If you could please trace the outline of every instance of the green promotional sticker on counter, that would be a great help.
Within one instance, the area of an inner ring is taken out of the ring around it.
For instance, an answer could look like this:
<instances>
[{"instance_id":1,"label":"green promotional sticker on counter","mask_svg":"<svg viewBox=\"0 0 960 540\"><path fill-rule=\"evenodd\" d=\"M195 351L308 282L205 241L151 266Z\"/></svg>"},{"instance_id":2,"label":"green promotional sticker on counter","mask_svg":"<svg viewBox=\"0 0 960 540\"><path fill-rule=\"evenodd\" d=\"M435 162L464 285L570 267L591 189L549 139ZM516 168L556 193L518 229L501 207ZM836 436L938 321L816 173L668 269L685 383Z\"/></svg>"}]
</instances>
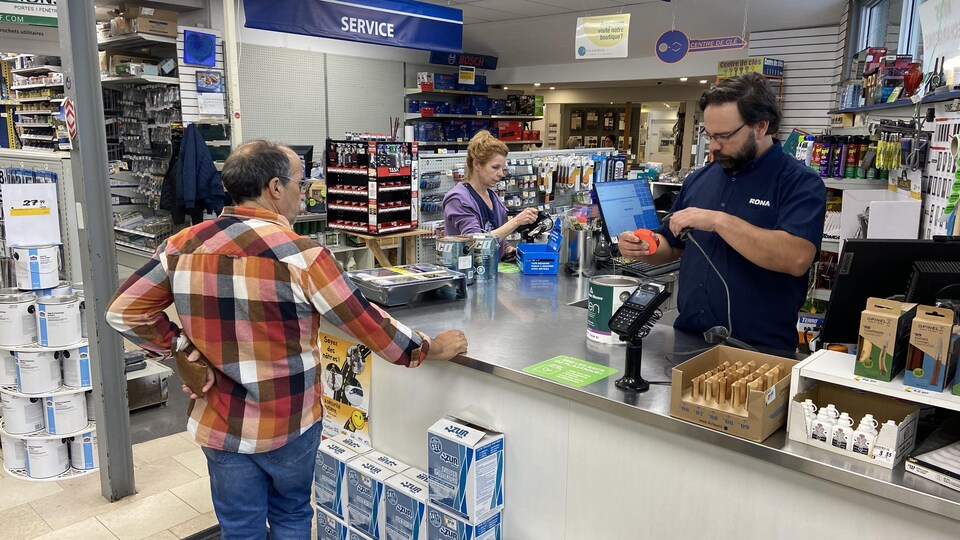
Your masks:
<instances>
[{"instance_id":1,"label":"green promotional sticker on counter","mask_svg":"<svg viewBox=\"0 0 960 540\"><path fill-rule=\"evenodd\" d=\"M512 263L500 262L498 266L498 272L502 274L509 274L518 273L520 270L516 263Z\"/></svg>"},{"instance_id":2,"label":"green promotional sticker on counter","mask_svg":"<svg viewBox=\"0 0 960 540\"><path fill-rule=\"evenodd\" d=\"M575 387L582 387L598 381L617 373L616 369L575 358L567 356L558 356L523 369L523 372L539 376L563 384Z\"/></svg>"}]
</instances>

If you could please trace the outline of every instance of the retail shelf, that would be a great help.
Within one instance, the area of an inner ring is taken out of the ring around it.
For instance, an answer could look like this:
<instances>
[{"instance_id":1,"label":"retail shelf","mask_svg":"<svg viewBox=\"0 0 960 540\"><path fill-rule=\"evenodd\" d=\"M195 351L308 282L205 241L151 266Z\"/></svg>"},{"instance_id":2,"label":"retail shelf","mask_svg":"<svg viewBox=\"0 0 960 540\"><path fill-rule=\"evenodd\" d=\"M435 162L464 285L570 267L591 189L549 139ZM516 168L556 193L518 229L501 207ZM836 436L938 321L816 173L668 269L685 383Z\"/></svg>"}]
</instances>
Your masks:
<instances>
[{"instance_id":1,"label":"retail shelf","mask_svg":"<svg viewBox=\"0 0 960 540\"><path fill-rule=\"evenodd\" d=\"M332 203L328 203L328 208L332 210L349 211L353 212L357 212L367 214L369 210L367 205L365 204L361 206L354 206Z\"/></svg>"},{"instance_id":2,"label":"retail shelf","mask_svg":"<svg viewBox=\"0 0 960 540\"><path fill-rule=\"evenodd\" d=\"M24 480L38 482L53 482L72 479L98 472L99 468L87 469L76 469L71 467L65 472L55 476L48 478L39 479L28 476L25 469L12 469L4 466L4 470L11 476Z\"/></svg>"},{"instance_id":3,"label":"retail shelf","mask_svg":"<svg viewBox=\"0 0 960 540\"><path fill-rule=\"evenodd\" d=\"M544 117L520 115L486 115L464 114L436 114L429 116L424 116L420 113L406 113L406 120L424 119L428 120L436 118L441 119L483 119L506 120L521 120L532 121L540 120Z\"/></svg>"},{"instance_id":4,"label":"retail shelf","mask_svg":"<svg viewBox=\"0 0 960 540\"><path fill-rule=\"evenodd\" d=\"M6 431L4 421L0 419L0 434L10 437L26 440L53 440L72 437L89 432L96 431L96 422L90 421L80 430L72 432L60 434L51 434L45 429L25 434L11 434Z\"/></svg>"},{"instance_id":5,"label":"retail shelf","mask_svg":"<svg viewBox=\"0 0 960 540\"><path fill-rule=\"evenodd\" d=\"M53 142L57 141L57 137L53 136L45 135L25 134L21 134L19 137L22 139L27 140L48 141Z\"/></svg>"},{"instance_id":6,"label":"retail shelf","mask_svg":"<svg viewBox=\"0 0 960 540\"><path fill-rule=\"evenodd\" d=\"M60 103L64 102L66 98L60 97L62 98L56 98L50 99L48 100L52 103Z\"/></svg>"},{"instance_id":7,"label":"retail shelf","mask_svg":"<svg viewBox=\"0 0 960 540\"><path fill-rule=\"evenodd\" d=\"M392 227L387 227L381 228L380 233L381 234L404 231L413 229L412 225L407 224L405 225L399 225Z\"/></svg>"},{"instance_id":8,"label":"retail shelf","mask_svg":"<svg viewBox=\"0 0 960 540\"><path fill-rule=\"evenodd\" d=\"M115 242L117 246L121 246L127 248L127 252L129 253L147 257L151 257L155 251L154 249L145 248L141 246L132 243L116 240ZM135 206L141 206L139 205L132 205Z\"/></svg>"},{"instance_id":9,"label":"retail shelf","mask_svg":"<svg viewBox=\"0 0 960 540\"><path fill-rule=\"evenodd\" d=\"M54 113L56 111L44 110L20 110L16 111L16 115L49 115Z\"/></svg>"},{"instance_id":10,"label":"retail shelf","mask_svg":"<svg viewBox=\"0 0 960 540\"><path fill-rule=\"evenodd\" d=\"M356 226L343 224L336 222L330 222L328 227L335 229L340 229L349 231L365 233L368 232L368 228L365 226Z\"/></svg>"},{"instance_id":11,"label":"retail shelf","mask_svg":"<svg viewBox=\"0 0 960 540\"><path fill-rule=\"evenodd\" d=\"M343 189L334 187L327 189L328 194L347 195L353 195L367 197L368 193L367 189L359 190L353 190Z\"/></svg>"},{"instance_id":12,"label":"retail shelf","mask_svg":"<svg viewBox=\"0 0 960 540\"><path fill-rule=\"evenodd\" d=\"M299 214L296 219L296 223L302 223L320 221L326 221L327 217L326 214L321 214L310 213L306 214Z\"/></svg>"},{"instance_id":13,"label":"retail shelf","mask_svg":"<svg viewBox=\"0 0 960 540\"><path fill-rule=\"evenodd\" d=\"M905 386L902 372L891 382L880 381L854 375L854 368L856 359L854 355L834 351L824 350L813 354L800 365L800 376L807 378L845 386L854 389L888 396L903 400L954 410L960 412L960 396L951 395L949 387L941 392L936 392Z\"/></svg>"},{"instance_id":14,"label":"retail shelf","mask_svg":"<svg viewBox=\"0 0 960 540\"><path fill-rule=\"evenodd\" d=\"M843 113L854 113L903 107L912 106L913 102L909 99L903 99L890 103L883 103L860 107L832 110L827 113L831 115ZM956 99L960 99L960 91L952 91L948 92L942 92L928 95L921 99L920 103L925 104L949 101Z\"/></svg>"},{"instance_id":15,"label":"retail shelf","mask_svg":"<svg viewBox=\"0 0 960 540\"><path fill-rule=\"evenodd\" d=\"M56 72L58 73L62 71L62 66L42 65L44 66L39 66L9 70L11 74L24 76L43 73Z\"/></svg>"},{"instance_id":16,"label":"retail shelf","mask_svg":"<svg viewBox=\"0 0 960 540\"><path fill-rule=\"evenodd\" d=\"M425 91L418 88L406 88L405 92L407 96L422 94L435 95L458 95L481 96L488 96L487 92L462 91L458 90L437 90Z\"/></svg>"},{"instance_id":17,"label":"retail shelf","mask_svg":"<svg viewBox=\"0 0 960 540\"><path fill-rule=\"evenodd\" d=\"M350 252L355 251L364 250L368 248L365 246L335 246L337 247L327 248L333 253ZM392 247L398 247L396 246L382 246L382 249L388 249Z\"/></svg>"},{"instance_id":18,"label":"retail shelf","mask_svg":"<svg viewBox=\"0 0 960 540\"><path fill-rule=\"evenodd\" d=\"M155 238L158 236L155 234L147 233L147 232L140 230L115 226L113 230L120 232L142 236L149 238ZM115 188L119 186L109 186L112 188Z\"/></svg>"},{"instance_id":19,"label":"retail shelf","mask_svg":"<svg viewBox=\"0 0 960 540\"><path fill-rule=\"evenodd\" d=\"M61 82L56 82L52 83L40 83L32 84L17 86L11 86L10 89L16 91L30 89L52 87L63 87L65 83Z\"/></svg>"},{"instance_id":20,"label":"retail shelf","mask_svg":"<svg viewBox=\"0 0 960 540\"><path fill-rule=\"evenodd\" d=\"M0 100L0 105L19 105L22 100L21 101L15 100Z\"/></svg>"},{"instance_id":21,"label":"retail shelf","mask_svg":"<svg viewBox=\"0 0 960 540\"><path fill-rule=\"evenodd\" d=\"M132 33L119 36L104 38L98 40L98 46L100 50L132 50L165 45L177 46L177 38L171 37L140 33Z\"/></svg>"},{"instance_id":22,"label":"retail shelf","mask_svg":"<svg viewBox=\"0 0 960 540\"><path fill-rule=\"evenodd\" d=\"M886 180L849 179L837 179L823 178L824 184L828 189L844 190L847 189L886 189L889 184Z\"/></svg>"},{"instance_id":23,"label":"retail shelf","mask_svg":"<svg viewBox=\"0 0 960 540\"><path fill-rule=\"evenodd\" d=\"M331 167L327 167L327 173L348 174L352 175L367 176L369 175L369 171L366 167L362 168Z\"/></svg>"},{"instance_id":24,"label":"retail shelf","mask_svg":"<svg viewBox=\"0 0 960 540\"><path fill-rule=\"evenodd\" d=\"M655 186L674 187L678 188L682 187L683 184L679 182L662 182L656 181L658 182L649 182L650 186Z\"/></svg>"},{"instance_id":25,"label":"retail shelf","mask_svg":"<svg viewBox=\"0 0 960 540\"><path fill-rule=\"evenodd\" d=\"M814 289L810 296L812 299L824 301L829 301L830 299L831 291L826 289Z\"/></svg>"},{"instance_id":26,"label":"retail shelf","mask_svg":"<svg viewBox=\"0 0 960 540\"><path fill-rule=\"evenodd\" d=\"M384 193L387 192L392 192L407 191L411 190L411 185L404 185L402 186L396 186L392 187L378 188L378 192Z\"/></svg>"},{"instance_id":27,"label":"retail shelf","mask_svg":"<svg viewBox=\"0 0 960 540\"><path fill-rule=\"evenodd\" d=\"M870 135L869 126L858 126L856 127L830 127L830 135L841 136L865 136Z\"/></svg>"},{"instance_id":28,"label":"retail shelf","mask_svg":"<svg viewBox=\"0 0 960 540\"><path fill-rule=\"evenodd\" d=\"M31 398L53 396L62 396L75 394L92 390L92 386L78 387L60 386L55 390L39 393L24 393L19 391L16 385L5 385L0 387L0 393L21 397ZM17 347L9 348L13 350L42 351L55 352L80 346L84 341L73 344L55 347L41 347L33 346L25 348Z\"/></svg>"},{"instance_id":29,"label":"retail shelf","mask_svg":"<svg viewBox=\"0 0 960 540\"><path fill-rule=\"evenodd\" d=\"M55 129L55 125L48 123L35 123L15 122L15 125L22 127L31 128L38 128Z\"/></svg>"},{"instance_id":30,"label":"retail shelf","mask_svg":"<svg viewBox=\"0 0 960 540\"><path fill-rule=\"evenodd\" d=\"M824 238L821 243L821 250L824 251L839 253L840 249L840 241L837 239L828 239Z\"/></svg>"},{"instance_id":31,"label":"retail shelf","mask_svg":"<svg viewBox=\"0 0 960 540\"><path fill-rule=\"evenodd\" d=\"M106 84L160 84L179 85L179 78L175 77L152 76L146 75L137 75L135 76L109 76L101 78L101 83Z\"/></svg>"},{"instance_id":32,"label":"retail shelf","mask_svg":"<svg viewBox=\"0 0 960 540\"><path fill-rule=\"evenodd\" d=\"M382 214L387 213L403 211L409 211L411 208L410 204L405 206L402 206L390 208L382 208L378 209L378 213Z\"/></svg>"},{"instance_id":33,"label":"retail shelf","mask_svg":"<svg viewBox=\"0 0 960 540\"><path fill-rule=\"evenodd\" d=\"M19 103L42 102L50 102L54 99L49 96L43 96L45 97L25 98L18 98Z\"/></svg>"},{"instance_id":34,"label":"retail shelf","mask_svg":"<svg viewBox=\"0 0 960 540\"><path fill-rule=\"evenodd\" d=\"M417 141L417 144L422 147L431 147L454 146L467 146L470 141ZM537 144L543 143L539 140L523 140L519 141L500 141L508 145Z\"/></svg>"}]
</instances>

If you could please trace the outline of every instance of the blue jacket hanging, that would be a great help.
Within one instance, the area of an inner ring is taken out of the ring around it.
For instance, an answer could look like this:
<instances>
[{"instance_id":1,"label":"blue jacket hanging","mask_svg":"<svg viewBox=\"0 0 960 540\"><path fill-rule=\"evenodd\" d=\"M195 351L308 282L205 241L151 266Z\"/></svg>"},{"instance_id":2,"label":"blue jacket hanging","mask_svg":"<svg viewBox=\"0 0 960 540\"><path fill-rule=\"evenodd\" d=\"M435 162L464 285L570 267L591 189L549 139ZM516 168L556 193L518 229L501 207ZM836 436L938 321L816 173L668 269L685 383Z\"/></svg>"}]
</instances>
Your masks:
<instances>
[{"instance_id":1,"label":"blue jacket hanging","mask_svg":"<svg viewBox=\"0 0 960 540\"><path fill-rule=\"evenodd\" d=\"M205 141L196 124L190 124L185 130L177 164L177 173L176 195L177 205L187 209L201 208L206 211L218 214L223 210L225 194L219 172L215 165Z\"/></svg>"}]
</instances>

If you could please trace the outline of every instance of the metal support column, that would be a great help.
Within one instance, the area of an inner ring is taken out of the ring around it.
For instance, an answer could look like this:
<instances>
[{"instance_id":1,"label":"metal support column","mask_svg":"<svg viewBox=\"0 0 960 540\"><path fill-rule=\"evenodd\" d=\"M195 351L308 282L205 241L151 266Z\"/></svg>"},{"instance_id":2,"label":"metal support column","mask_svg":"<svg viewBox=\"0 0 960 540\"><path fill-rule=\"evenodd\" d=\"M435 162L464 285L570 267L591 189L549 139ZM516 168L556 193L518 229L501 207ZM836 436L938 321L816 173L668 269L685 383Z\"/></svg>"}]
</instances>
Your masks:
<instances>
[{"instance_id":1,"label":"metal support column","mask_svg":"<svg viewBox=\"0 0 960 540\"><path fill-rule=\"evenodd\" d=\"M240 97L239 66L239 53L240 41L237 10L240 9L238 0L223 0L224 20L224 61L229 103L228 115L231 127L231 148L236 148L243 142L242 129L242 119Z\"/></svg>"},{"instance_id":2,"label":"metal support column","mask_svg":"<svg viewBox=\"0 0 960 540\"><path fill-rule=\"evenodd\" d=\"M58 17L66 95L75 104L77 132L71 153L76 208L63 208L65 212L77 211L89 343L93 376L93 396L97 427L101 484L101 492L106 499L114 501L135 493L134 472L123 359L124 351L121 337L107 325L103 316L118 280L107 165L108 161L96 34L96 21L93 0L58 1Z\"/></svg>"}]
</instances>

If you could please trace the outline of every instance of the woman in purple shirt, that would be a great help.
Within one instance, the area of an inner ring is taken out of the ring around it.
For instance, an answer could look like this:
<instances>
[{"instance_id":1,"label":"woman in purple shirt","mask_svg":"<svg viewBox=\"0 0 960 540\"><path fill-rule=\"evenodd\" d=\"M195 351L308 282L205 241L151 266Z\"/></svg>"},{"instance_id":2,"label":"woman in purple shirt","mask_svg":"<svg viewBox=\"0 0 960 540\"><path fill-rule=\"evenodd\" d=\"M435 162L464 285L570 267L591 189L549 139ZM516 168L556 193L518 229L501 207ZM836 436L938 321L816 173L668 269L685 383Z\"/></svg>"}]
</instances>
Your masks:
<instances>
[{"instance_id":1,"label":"woman in purple shirt","mask_svg":"<svg viewBox=\"0 0 960 540\"><path fill-rule=\"evenodd\" d=\"M471 140L468 146L466 165L466 180L452 188L445 196L443 201L445 234L449 236L489 233L495 235L499 238L501 256L515 250L505 242L506 238L519 227L536 221L538 211L534 208L526 208L519 214L508 220L506 208L495 192L495 188L504 175L508 150L506 145L491 135L489 131L481 130Z\"/></svg>"}]
</instances>

